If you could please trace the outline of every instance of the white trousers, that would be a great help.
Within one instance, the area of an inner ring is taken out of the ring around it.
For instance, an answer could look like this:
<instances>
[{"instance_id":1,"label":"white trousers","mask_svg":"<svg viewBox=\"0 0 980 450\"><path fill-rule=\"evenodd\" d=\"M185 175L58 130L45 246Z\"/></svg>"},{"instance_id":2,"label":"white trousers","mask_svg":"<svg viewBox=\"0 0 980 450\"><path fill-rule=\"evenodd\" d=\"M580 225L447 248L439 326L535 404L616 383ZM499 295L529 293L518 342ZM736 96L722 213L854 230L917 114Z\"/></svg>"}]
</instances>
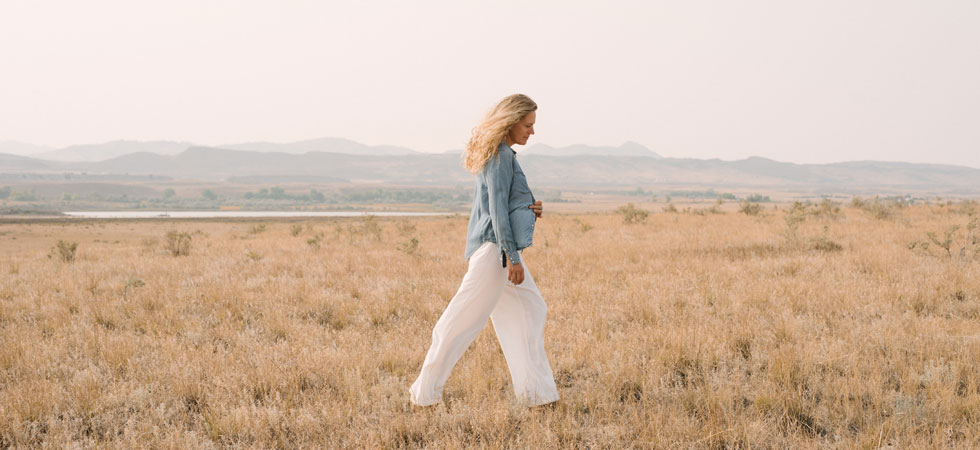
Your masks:
<instances>
[{"instance_id":1,"label":"white trousers","mask_svg":"<svg viewBox=\"0 0 980 450\"><path fill-rule=\"evenodd\" d=\"M418 377L409 389L411 402L422 407L441 402L443 388L454 365L490 319L504 354L512 379L514 390L518 400L531 406L553 402L559 398L549 361L544 349L543 336L547 307L524 261L524 281L518 286L507 280L507 269L503 268L497 244L487 241L470 257L468 269L457 292L437 322L432 333L432 342Z\"/></svg>"}]
</instances>

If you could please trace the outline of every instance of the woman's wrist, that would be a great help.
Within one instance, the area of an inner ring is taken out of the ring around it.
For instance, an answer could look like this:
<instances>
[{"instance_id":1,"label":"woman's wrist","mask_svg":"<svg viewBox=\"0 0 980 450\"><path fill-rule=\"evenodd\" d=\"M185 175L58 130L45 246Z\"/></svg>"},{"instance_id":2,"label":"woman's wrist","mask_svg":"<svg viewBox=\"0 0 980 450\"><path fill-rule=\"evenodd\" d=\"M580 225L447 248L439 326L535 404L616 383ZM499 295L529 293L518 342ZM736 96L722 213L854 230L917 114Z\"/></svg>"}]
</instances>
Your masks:
<instances>
[{"instance_id":1,"label":"woman's wrist","mask_svg":"<svg viewBox=\"0 0 980 450\"><path fill-rule=\"evenodd\" d=\"M502 258L504 262L505 268L508 262L511 265L520 265L521 261L520 256L518 252L508 252L504 250L502 253Z\"/></svg>"}]
</instances>

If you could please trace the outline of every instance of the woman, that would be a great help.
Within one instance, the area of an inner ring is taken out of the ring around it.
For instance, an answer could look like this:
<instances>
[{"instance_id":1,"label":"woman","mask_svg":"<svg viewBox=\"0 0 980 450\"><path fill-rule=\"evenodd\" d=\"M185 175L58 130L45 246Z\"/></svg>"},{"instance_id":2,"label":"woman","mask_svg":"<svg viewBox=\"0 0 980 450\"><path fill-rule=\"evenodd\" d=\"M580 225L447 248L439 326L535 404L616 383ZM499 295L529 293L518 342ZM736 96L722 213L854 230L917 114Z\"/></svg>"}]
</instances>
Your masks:
<instances>
[{"instance_id":1,"label":"woman","mask_svg":"<svg viewBox=\"0 0 980 450\"><path fill-rule=\"evenodd\" d=\"M541 203L534 200L511 145L525 145L534 131L537 105L525 95L516 94L503 99L474 130L464 154L464 167L477 175L473 203L468 228L465 256L468 260L468 269L457 292L433 329L432 341L419 376L410 388L411 402L422 407L441 402L442 391L453 367L490 318L506 359L518 400L531 406L554 402L559 398L543 343L543 334L547 307L519 251L531 245L535 219L543 214Z\"/></svg>"}]
</instances>

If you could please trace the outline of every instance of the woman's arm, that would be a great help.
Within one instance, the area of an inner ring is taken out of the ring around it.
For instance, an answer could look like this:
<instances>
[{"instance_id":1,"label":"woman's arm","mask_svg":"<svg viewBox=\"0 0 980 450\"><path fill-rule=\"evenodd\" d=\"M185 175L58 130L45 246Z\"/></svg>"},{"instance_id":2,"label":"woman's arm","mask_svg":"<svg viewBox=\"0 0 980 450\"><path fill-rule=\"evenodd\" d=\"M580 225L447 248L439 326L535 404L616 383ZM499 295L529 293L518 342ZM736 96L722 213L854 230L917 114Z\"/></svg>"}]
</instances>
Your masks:
<instances>
[{"instance_id":1,"label":"woman's arm","mask_svg":"<svg viewBox=\"0 0 980 450\"><path fill-rule=\"evenodd\" d=\"M489 201L489 210L493 229L498 245L502 248L512 265L520 265L520 256L517 252L516 245L510 225L509 212L509 204L510 190L513 179L513 155L510 149L501 149L498 154L489 160L483 170L488 189Z\"/></svg>"}]
</instances>

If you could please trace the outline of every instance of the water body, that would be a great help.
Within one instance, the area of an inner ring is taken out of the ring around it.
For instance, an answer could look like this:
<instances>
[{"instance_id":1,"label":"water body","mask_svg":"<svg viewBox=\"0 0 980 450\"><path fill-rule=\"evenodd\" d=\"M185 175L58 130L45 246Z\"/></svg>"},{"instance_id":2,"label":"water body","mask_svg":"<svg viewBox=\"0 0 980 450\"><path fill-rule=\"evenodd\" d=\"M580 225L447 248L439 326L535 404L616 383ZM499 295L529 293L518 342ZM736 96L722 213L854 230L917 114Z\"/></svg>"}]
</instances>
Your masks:
<instances>
[{"instance_id":1,"label":"water body","mask_svg":"<svg viewBox=\"0 0 980 450\"><path fill-rule=\"evenodd\" d=\"M178 218L278 218L301 217L357 217L373 215L382 217L399 216L449 216L453 213L411 212L375 212L353 211L255 211L78 211L76 212L64 212L63 214L70 217L87 218L161 219Z\"/></svg>"}]
</instances>

